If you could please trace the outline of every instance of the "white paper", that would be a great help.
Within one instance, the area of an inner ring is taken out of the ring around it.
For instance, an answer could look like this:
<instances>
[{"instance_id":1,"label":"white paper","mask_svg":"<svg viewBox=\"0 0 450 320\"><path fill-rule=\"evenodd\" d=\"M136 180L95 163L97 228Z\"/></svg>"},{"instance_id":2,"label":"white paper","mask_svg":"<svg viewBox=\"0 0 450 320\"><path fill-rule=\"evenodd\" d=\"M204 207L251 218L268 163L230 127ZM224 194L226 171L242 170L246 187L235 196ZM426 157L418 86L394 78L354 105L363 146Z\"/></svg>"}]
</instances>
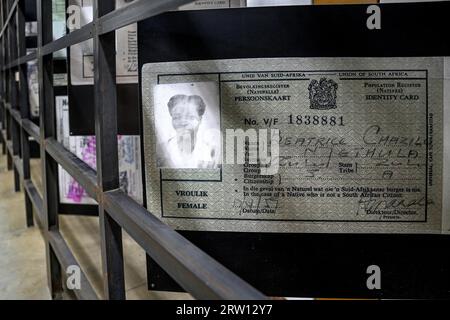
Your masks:
<instances>
[{"instance_id":1,"label":"white paper","mask_svg":"<svg viewBox=\"0 0 450 320\"><path fill-rule=\"evenodd\" d=\"M137 60L137 24L132 24L116 30L116 72L117 76L116 80L118 84L131 83L138 83ZM94 67L93 44L93 39L88 40L70 47L71 81L72 85L94 85L94 75L93 71ZM81 7L81 26L85 25L93 21L93 12L92 1L71 0L71 5L77 5ZM130 4L133 0L129 1L121 0L116 0L116 8L121 8Z\"/></svg>"}]
</instances>

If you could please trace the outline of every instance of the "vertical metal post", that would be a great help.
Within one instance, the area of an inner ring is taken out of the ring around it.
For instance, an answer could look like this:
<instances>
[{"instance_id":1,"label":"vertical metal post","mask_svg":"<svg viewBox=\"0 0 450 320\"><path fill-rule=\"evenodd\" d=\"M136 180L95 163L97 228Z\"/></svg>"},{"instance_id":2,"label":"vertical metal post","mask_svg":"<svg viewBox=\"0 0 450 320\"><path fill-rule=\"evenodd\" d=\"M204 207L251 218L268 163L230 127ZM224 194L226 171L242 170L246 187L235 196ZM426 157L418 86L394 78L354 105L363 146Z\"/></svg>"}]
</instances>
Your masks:
<instances>
[{"instance_id":1,"label":"vertical metal post","mask_svg":"<svg viewBox=\"0 0 450 320\"><path fill-rule=\"evenodd\" d=\"M5 65L4 60L4 37L0 37L0 74L1 78L0 87L0 93L1 97L0 102L0 130L3 130L5 128L4 105L4 97L5 93L4 86L5 80L4 75L4 71L3 69ZM3 30L4 24L4 1L2 0L0 3L0 25ZM2 143L2 154L4 155L6 152L6 141L3 140L3 136L0 131L0 140Z\"/></svg>"},{"instance_id":2,"label":"vertical metal post","mask_svg":"<svg viewBox=\"0 0 450 320\"><path fill-rule=\"evenodd\" d=\"M11 53L9 29L10 29L10 21L6 24L6 28L3 36L5 37L6 60L6 64L9 64L11 60ZM5 82L6 90L5 95L6 103L10 105L11 99L11 79L10 75L11 73L10 69L5 71ZM5 105L5 111L6 133L6 141L11 140L11 116ZM7 153L7 170L12 170L13 165L12 164L12 156L9 152L5 152ZM11 7L10 5L10 1L6 1L7 13L8 14Z\"/></svg>"},{"instance_id":3,"label":"vertical metal post","mask_svg":"<svg viewBox=\"0 0 450 320\"><path fill-rule=\"evenodd\" d=\"M1 130L3 130L5 125L4 116L4 105L3 101L4 97L4 73L3 69L5 65L4 60L4 39L2 36L0 39L0 75L1 79L0 84L0 141L2 144L2 154L4 155L6 151L6 141L3 140L3 135L1 134ZM3 16L4 16L3 10L4 12L4 2L0 0L0 28L4 29L3 28L4 22Z\"/></svg>"},{"instance_id":4,"label":"vertical metal post","mask_svg":"<svg viewBox=\"0 0 450 320\"><path fill-rule=\"evenodd\" d=\"M7 73L4 69L2 72L2 92L3 90L2 99L2 104L3 108L2 113L2 118L3 123L2 124L2 128L3 130L7 130L7 125L6 104L5 106L7 93L6 87L7 89L6 81L7 83L7 76L6 78ZM6 35L4 34L2 38L2 58L3 66L6 66L7 62L7 52L6 48L7 46ZM2 22L3 28L5 25L5 17L6 5L4 1L2 1ZM4 139L4 143L2 149L3 154L7 155L6 145L8 140Z\"/></svg>"},{"instance_id":5,"label":"vertical metal post","mask_svg":"<svg viewBox=\"0 0 450 320\"><path fill-rule=\"evenodd\" d=\"M98 184L102 192L119 188L117 133L117 112L116 79L115 31L99 36L96 31L93 38L94 44L95 104L95 124L97 159L97 170ZM123 258L122 233L120 225L109 216L100 203L99 210L101 237L101 247L104 281L104 292L106 299L118 300L125 299L125 288ZM94 0L94 22L97 23L97 18L115 9L115 0ZM96 23L96 28L100 27Z\"/></svg>"},{"instance_id":6,"label":"vertical metal post","mask_svg":"<svg viewBox=\"0 0 450 320\"><path fill-rule=\"evenodd\" d=\"M47 0L37 0L37 7L38 33L38 67L39 89L40 123L40 136L41 140L40 145L41 150L42 176L44 199L44 222L46 230L53 230L58 229L58 194L57 189L58 169L56 161L47 154L45 146L45 139L51 137L56 138L55 117L53 86L53 54L42 55L42 47L46 44L52 41L53 30L52 29L52 2ZM46 240L47 270L48 282L51 293L53 299L60 299L63 290L62 281L62 272L61 267L50 244Z\"/></svg>"},{"instance_id":7,"label":"vertical metal post","mask_svg":"<svg viewBox=\"0 0 450 320\"><path fill-rule=\"evenodd\" d=\"M29 108L28 92L27 73L27 64L25 62L19 66L19 79L20 93L19 97L20 113L22 119L29 119L30 115ZM18 43L19 47L18 50L21 57L26 55L25 15L24 17L25 8L25 1L20 1L17 10L18 17L17 33ZM30 146L28 133L21 127L21 149L23 168L23 180L25 181L31 179L30 166ZM25 203L26 223L28 227L33 226L33 208L31 200L27 192L24 192Z\"/></svg>"},{"instance_id":8,"label":"vertical metal post","mask_svg":"<svg viewBox=\"0 0 450 320\"><path fill-rule=\"evenodd\" d=\"M10 21L9 33L10 39L10 45L11 55L10 60L15 61L18 56L17 21L17 10L16 10ZM11 116L11 121L12 151L12 156L18 156L20 152L20 124ZM11 93L11 110L18 110L18 85L16 77L16 68L10 69ZM13 163L14 179L14 190L19 193L20 190L20 182L19 169Z\"/></svg>"}]
</instances>

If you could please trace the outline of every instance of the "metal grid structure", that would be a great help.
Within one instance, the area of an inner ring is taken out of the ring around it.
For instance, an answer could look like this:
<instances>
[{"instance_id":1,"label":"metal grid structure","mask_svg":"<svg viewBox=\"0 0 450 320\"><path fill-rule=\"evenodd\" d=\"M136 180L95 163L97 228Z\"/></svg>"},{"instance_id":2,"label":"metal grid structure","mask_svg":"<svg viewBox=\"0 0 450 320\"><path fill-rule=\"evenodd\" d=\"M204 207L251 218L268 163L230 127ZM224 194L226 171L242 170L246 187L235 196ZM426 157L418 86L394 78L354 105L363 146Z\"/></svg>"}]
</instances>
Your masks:
<instances>
[{"instance_id":1,"label":"metal grid structure","mask_svg":"<svg viewBox=\"0 0 450 320\"><path fill-rule=\"evenodd\" d=\"M3 154L7 153L8 169L14 169L15 190L19 191L21 182L24 188L27 226L33 226L33 214L44 230L46 250L48 284L54 299L62 297L64 273L69 265L79 265L59 231L58 222L58 163L82 185L90 196L99 203L99 211L104 291L105 299L125 299L125 289L122 232L122 228L179 284L197 299L266 299L264 295L224 267L158 219L119 189L117 130L117 102L116 93L115 30L132 23L145 19L190 2L189 0L137 0L125 8L115 10L115 0L94 0L94 21L54 41L52 29L52 0L37 0L38 41L36 53L26 55L25 32L25 0L2 0L0 19L0 97L1 139L3 143ZM53 53L92 38L94 43L95 103L95 131L97 142L97 171L92 169L56 141L53 77ZM39 127L30 121L27 80L27 62L38 59L40 122ZM43 199L30 178L30 136L40 144L42 168ZM81 278L81 290L74 290L77 299L98 299L97 295L83 272Z\"/></svg>"}]
</instances>

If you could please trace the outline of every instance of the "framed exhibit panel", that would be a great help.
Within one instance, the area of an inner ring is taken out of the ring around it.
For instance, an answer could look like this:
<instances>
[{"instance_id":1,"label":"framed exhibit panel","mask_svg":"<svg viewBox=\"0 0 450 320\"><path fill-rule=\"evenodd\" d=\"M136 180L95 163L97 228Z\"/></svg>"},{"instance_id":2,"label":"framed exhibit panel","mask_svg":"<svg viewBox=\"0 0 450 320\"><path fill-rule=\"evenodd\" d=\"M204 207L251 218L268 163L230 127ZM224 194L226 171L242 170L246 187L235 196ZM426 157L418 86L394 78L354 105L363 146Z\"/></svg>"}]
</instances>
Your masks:
<instances>
[{"instance_id":1,"label":"framed exhibit panel","mask_svg":"<svg viewBox=\"0 0 450 320\"><path fill-rule=\"evenodd\" d=\"M143 153L146 203L148 210L231 270L268 295L299 297L448 297L450 281L450 260L444 253L449 244L449 208L443 197L448 174L443 168L446 141L443 134L445 125L444 72L450 53L449 44L433 36L445 28L445 13L450 8L448 3L381 5L381 28L368 28L368 6L298 6L171 12L138 23L139 73L142 114ZM161 268L148 258L149 290L180 289ZM378 265L387 284L379 290L369 290L366 285L367 267Z\"/></svg>"}]
</instances>

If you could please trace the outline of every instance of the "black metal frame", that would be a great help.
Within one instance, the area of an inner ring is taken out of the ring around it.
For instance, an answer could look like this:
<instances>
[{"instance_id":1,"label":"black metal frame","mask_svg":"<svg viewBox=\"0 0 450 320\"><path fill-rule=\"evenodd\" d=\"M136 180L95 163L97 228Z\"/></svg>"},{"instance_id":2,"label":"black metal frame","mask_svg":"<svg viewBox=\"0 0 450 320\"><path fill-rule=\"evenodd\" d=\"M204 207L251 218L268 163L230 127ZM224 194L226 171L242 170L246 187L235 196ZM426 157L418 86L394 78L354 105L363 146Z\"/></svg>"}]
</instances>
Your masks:
<instances>
[{"instance_id":1,"label":"black metal frame","mask_svg":"<svg viewBox=\"0 0 450 320\"><path fill-rule=\"evenodd\" d=\"M33 226L33 205L36 219L43 228L46 246L48 283L53 298L61 298L65 271L69 265L79 265L59 231L58 224L58 164L74 177L99 204L101 247L103 270L104 294L107 299L125 299L122 235L122 228L188 292L198 299L267 299L264 295L224 267L158 219L119 189L117 139L117 118L115 48L115 30L190 2L192 0L137 0L125 8L115 10L114 0L94 0L94 21L54 41L52 34L52 0L37 0L38 42L37 52L26 55L25 35L24 0L2 0L0 19L0 77L0 104L1 140L3 144L3 154L7 153L8 169L14 169L16 191L20 191L20 182L24 183L27 226ZM56 137L53 83L53 53L91 38L94 42L95 103L95 129L97 141L97 171L92 169L58 143ZM38 58L40 109L40 127L36 126L30 119L27 92L27 62ZM30 136L40 143L44 198L40 196L30 178ZM97 295L82 272L81 289L73 291L78 299L96 299ZM19 81L15 80L18 71Z\"/></svg>"}]
</instances>

